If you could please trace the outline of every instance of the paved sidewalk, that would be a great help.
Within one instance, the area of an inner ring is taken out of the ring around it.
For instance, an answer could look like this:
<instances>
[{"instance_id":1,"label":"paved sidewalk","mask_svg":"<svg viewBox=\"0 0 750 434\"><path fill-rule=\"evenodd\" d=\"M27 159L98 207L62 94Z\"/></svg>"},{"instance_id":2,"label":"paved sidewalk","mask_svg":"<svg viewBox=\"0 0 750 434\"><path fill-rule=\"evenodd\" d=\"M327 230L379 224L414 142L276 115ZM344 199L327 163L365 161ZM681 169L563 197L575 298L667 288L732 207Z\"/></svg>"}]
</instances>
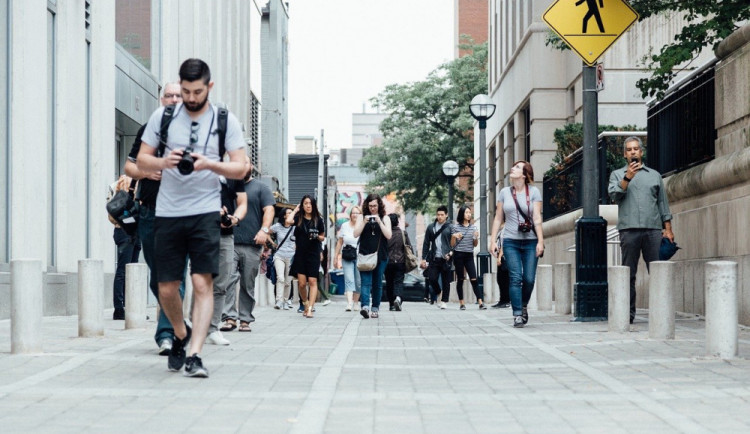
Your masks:
<instances>
[{"instance_id":1,"label":"paved sidewalk","mask_svg":"<svg viewBox=\"0 0 750 434\"><path fill-rule=\"evenodd\" d=\"M229 347L206 346L202 357L211 374L209 379L192 379L167 371L167 359L156 355L152 320L148 330L124 330L124 322L106 321L104 338L77 338L77 317L44 318L44 355L10 355L10 323L0 320L0 428L4 433L71 432L352 433L490 433L513 432L548 433L614 433L749 432L750 420L750 330L741 330L740 358L728 362L705 357L704 321L696 317L678 317L675 341L649 341L646 312L641 310L631 333L609 334L606 323L570 323L569 317L530 310L530 322L525 329L512 329L509 309L478 311L475 304L460 312L454 303L445 311L423 303L404 303L404 312L382 312L380 319L363 320L357 312L346 312L340 296L330 306L318 306L314 320L293 312L258 307L252 333L224 333L232 343Z\"/></svg>"}]
</instances>

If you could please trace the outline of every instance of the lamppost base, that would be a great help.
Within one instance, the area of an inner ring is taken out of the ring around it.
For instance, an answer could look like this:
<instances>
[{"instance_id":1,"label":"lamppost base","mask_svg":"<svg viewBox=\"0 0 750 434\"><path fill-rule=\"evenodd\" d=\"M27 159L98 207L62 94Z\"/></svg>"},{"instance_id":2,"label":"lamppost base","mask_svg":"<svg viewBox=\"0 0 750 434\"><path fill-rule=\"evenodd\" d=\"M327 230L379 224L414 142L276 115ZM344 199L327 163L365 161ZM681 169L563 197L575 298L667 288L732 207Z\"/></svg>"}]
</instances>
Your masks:
<instances>
[{"instance_id":1,"label":"lamppost base","mask_svg":"<svg viewBox=\"0 0 750 434\"><path fill-rule=\"evenodd\" d=\"M580 218L576 225L576 275L574 311L574 321L583 322L606 321L608 317L608 297L606 235L607 227L607 221L600 217Z\"/></svg>"},{"instance_id":2,"label":"lamppost base","mask_svg":"<svg viewBox=\"0 0 750 434\"><path fill-rule=\"evenodd\" d=\"M477 267L477 277L478 287L483 293L484 291L483 283L484 281L483 275L490 272L490 265L491 257L490 253L486 252L479 252L476 257Z\"/></svg>"}]
</instances>

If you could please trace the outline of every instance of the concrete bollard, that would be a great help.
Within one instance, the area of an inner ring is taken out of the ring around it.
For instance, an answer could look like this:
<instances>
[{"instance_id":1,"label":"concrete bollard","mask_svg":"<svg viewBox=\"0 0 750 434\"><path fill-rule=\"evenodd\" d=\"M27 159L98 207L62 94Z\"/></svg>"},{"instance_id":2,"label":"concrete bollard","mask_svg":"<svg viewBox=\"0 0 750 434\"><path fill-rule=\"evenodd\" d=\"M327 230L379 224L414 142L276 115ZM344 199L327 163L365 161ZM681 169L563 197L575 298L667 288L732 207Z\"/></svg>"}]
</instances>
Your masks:
<instances>
[{"instance_id":1,"label":"concrete bollard","mask_svg":"<svg viewBox=\"0 0 750 434\"><path fill-rule=\"evenodd\" d=\"M10 275L11 335L11 354L30 353L42 353L42 332L41 328L43 315L43 280L42 261L34 259L19 259L11 261Z\"/></svg>"},{"instance_id":2,"label":"concrete bollard","mask_svg":"<svg viewBox=\"0 0 750 434\"><path fill-rule=\"evenodd\" d=\"M675 333L674 279L675 275L675 264L670 261L655 261L650 263L649 302L649 337L653 339L674 339Z\"/></svg>"},{"instance_id":3,"label":"concrete bollard","mask_svg":"<svg viewBox=\"0 0 750 434\"><path fill-rule=\"evenodd\" d=\"M554 276L555 314L571 314L572 309L571 270L571 264L567 263L558 263L553 266Z\"/></svg>"},{"instance_id":4,"label":"concrete bollard","mask_svg":"<svg viewBox=\"0 0 750 434\"><path fill-rule=\"evenodd\" d=\"M78 260L78 337L84 337L103 336L104 320L103 312L104 308L103 297L104 284L103 261L95 259Z\"/></svg>"},{"instance_id":5,"label":"concrete bollard","mask_svg":"<svg viewBox=\"0 0 750 434\"><path fill-rule=\"evenodd\" d=\"M610 332L623 333L630 330L629 317L630 319L630 288L629 284L630 280L630 268L626 266L610 266L608 269L608 329Z\"/></svg>"},{"instance_id":6,"label":"concrete bollard","mask_svg":"<svg viewBox=\"0 0 750 434\"><path fill-rule=\"evenodd\" d=\"M738 306L737 291L738 263L729 261L713 261L705 264L705 283L706 297L705 301L706 313L706 350L708 356L717 356L723 359L735 358L738 354Z\"/></svg>"},{"instance_id":7,"label":"concrete bollard","mask_svg":"<svg viewBox=\"0 0 750 434\"><path fill-rule=\"evenodd\" d=\"M552 265L543 264L537 266L536 282L538 310L552 311L553 277L553 269Z\"/></svg>"},{"instance_id":8,"label":"concrete bollard","mask_svg":"<svg viewBox=\"0 0 750 434\"><path fill-rule=\"evenodd\" d=\"M125 292L125 329L142 328L146 328L146 306L148 287L148 265L140 263L132 263L126 265Z\"/></svg>"},{"instance_id":9,"label":"concrete bollard","mask_svg":"<svg viewBox=\"0 0 750 434\"><path fill-rule=\"evenodd\" d=\"M495 303L498 299L499 289L497 285L494 273L485 273L482 278L483 278L483 287L484 297L483 301L485 305L492 303Z\"/></svg>"}]
</instances>

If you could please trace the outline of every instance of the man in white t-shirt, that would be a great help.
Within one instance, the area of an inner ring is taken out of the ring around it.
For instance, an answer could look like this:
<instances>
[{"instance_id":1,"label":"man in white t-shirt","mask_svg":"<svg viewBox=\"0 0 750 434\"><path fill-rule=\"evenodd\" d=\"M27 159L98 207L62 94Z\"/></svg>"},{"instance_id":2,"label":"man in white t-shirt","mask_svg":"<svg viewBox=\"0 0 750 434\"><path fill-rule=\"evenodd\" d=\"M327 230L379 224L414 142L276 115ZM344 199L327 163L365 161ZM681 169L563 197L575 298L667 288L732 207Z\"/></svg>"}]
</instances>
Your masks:
<instances>
[{"instance_id":1,"label":"man in white t-shirt","mask_svg":"<svg viewBox=\"0 0 750 434\"><path fill-rule=\"evenodd\" d=\"M207 377L209 372L203 365L199 355L207 335L213 308L213 279L219 271L220 217L221 204L219 174L231 179L242 178L246 171L244 141L239 121L232 114L228 115L224 147L231 160L225 163L220 155L218 109L207 101L212 85L209 66L200 59L188 59L181 66L179 72L183 104L177 104L166 132L167 140L163 143L162 126L163 108L158 109L152 114L142 137L142 145L137 158L137 167L144 172L162 171L162 179L157 199L155 216L155 258L158 270L159 298L161 305L174 328L175 338L168 360L169 371L180 371L185 366L184 376ZM190 256L194 298L192 317L193 333L184 321L182 303L178 290L183 274L185 257ZM192 165L187 163L184 150L191 148ZM189 344L190 357L186 357L185 347Z\"/></svg>"}]
</instances>

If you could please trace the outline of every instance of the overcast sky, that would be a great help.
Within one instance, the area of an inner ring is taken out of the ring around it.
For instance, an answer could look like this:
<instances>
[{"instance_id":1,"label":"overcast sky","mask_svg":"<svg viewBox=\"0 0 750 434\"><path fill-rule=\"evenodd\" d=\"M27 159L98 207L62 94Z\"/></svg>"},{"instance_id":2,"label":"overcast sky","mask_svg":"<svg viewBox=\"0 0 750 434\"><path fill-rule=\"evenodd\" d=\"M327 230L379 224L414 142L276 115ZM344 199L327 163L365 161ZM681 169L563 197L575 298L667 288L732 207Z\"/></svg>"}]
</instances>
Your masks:
<instances>
[{"instance_id":1,"label":"overcast sky","mask_svg":"<svg viewBox=\"0 0 750 434\"><path fill-rule=\"evenodd\" d=\"M326 145L332 149L351 147L351 114L362 112L363 104L383 90L389 84L423 80L430 71L454 57L454 0L289 0L289 149L294 150L294 136L320 136L320 130L324 128Z\"/></svg>"}]
</instances>

